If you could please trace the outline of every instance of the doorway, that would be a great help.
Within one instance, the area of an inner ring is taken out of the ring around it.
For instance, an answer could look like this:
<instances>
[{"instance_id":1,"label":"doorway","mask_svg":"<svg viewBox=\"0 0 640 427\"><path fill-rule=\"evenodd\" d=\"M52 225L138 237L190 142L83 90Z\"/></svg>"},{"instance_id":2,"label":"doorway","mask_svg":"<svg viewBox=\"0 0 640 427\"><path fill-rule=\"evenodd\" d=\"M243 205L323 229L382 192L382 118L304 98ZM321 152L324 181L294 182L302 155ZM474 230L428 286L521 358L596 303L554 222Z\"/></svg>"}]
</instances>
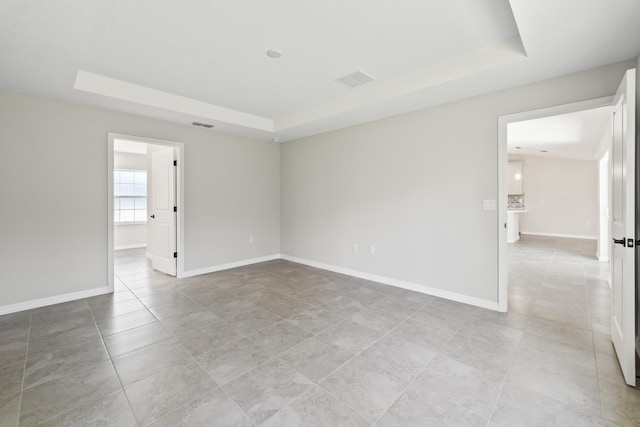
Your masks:
<instances>
[{"instance_id":1,"label":"doorway","mask_svg":"<svg viewBox=\"0 0 640 427\"><path fill-rule=\"evenodd\" d=\"M501 201L499 215L499 278L498 301L500 310L506 312L508 308L508 269L507 258L506 219L508 211L507 172L509 133L511 127L525 121L538 120L543 117L607 107L611 110L610 135L603 152L593 154L595 178L603 187L598 193L609 192L606 212L609 217L610 242L600 242L601 246L609 245L609 262L610 287L605 284L605 291L610 294L609 307L605 307L604 315L610 323L604 328L609 340L612 344L627 385L636 386L636 354L635 341L637 269L636 246L638 242L636 230L637 211L636 194L637 173L636 142L636 69L626 70L615 96L544 109L499 117L498 192ZM554 315L564 320L570 318L573 314L584 315L582 308L572 312L561 304L556 305ZM609 183L602 184L604 180L597 178L602 172L601 162L608 158L609 164ZM584 329L593 331L593 316L589 314L590 318ZM599 225L601 222L602 210L597 199ZM531 314L535 317L540 314L537 304ZM557 284L568 285L565 275ZM546 314L550 313L549 306L540 307ZM581 280L586 279L583 271ZM579 273L573 277L581 278ZM539 150L545 154L548 150ZM527 180L525 171L523 180ZM564 176L571 178L571 174Z\"/></svg>"},{"instance_id":2,"label":"doorway","mask_svg":"<svg viewBox=\"0 0 640 427\"><path fill-rule=\"evenodd\" d=\"M508 168L509 156L508 152L509 130L510 125L559 115L603 108L610 108L614 97L604 97L596 99L542 109L513 114L499 117L498 124L499 147L498 152L498 180L499 210L498 215L499 227L498 244L499 260L499 271L498 302L499 310L504 312L508 310L508 240L507 232L509 192L508 187L509 183ZM527 164L522 162L521 181L526 186L527 175L526 170ZM554 233L556 237L578 237L570 233ZM527 194L524 194L522 202L524 206L523 210L527 211ZM538 152L545 149L535 147ZM531 206L531 195L529 195L529 206ZM544 200L537 200L538 203L544 203ZM542 155L547 153L539 153Z\"/></svg>"},{"instance_id":3,"label":"doorway","mask_svg":"<svg viewBox=\"0 0 640 427\"><path fill-rule=\"evenodd\" d=\"M181 278L184 273L184 216L183 212L184 200L184 169L183 164L184 148L182 143L128 135L108 133L108 216L108 282L110 291L114 291L114 268L115 258L114 251L118 249L146 247L146 254L154 270Z\"/></svg>"}]
</instances>

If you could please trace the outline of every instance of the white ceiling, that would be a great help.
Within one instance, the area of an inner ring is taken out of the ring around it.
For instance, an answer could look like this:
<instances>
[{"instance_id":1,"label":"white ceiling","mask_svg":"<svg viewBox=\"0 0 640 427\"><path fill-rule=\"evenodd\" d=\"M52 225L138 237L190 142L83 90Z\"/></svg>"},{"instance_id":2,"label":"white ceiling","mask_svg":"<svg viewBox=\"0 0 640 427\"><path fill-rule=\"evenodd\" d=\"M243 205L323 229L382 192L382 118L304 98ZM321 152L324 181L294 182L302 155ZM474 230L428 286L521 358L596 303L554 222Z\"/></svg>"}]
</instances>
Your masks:
<instances>
[{"instance_id":1,"label":"white ceiling","mask_svg":"<svg viewBox=\"0 0 640 427\"><path fill-rule=\"evenodd\" d=\"M606 106L587 110L519 122L509 123L508 128L508 154L566 158L586 160L595 160L602 138L610 134L612 106Z\"/></svg>"},{"instance_id":2,"label":"white ceiling","mask_svg":"<svg viewBox=\"0 0 640 427\"><path fill-rule=\"evenodd\" d=\"M640 53L640 0L458 0L454 1L400 0L394 2L379 0L180 0L73 0L62 2L31 0L0 0L0 89L63 100L187 124L195 121L216 124L214 130L265 139L289 140L459 99L635 57ZM378 79L353 90L334 81L359 69ZM267 49L279 49L284 55L279 59L267 58Z\"/></svg>"}]
</instances>

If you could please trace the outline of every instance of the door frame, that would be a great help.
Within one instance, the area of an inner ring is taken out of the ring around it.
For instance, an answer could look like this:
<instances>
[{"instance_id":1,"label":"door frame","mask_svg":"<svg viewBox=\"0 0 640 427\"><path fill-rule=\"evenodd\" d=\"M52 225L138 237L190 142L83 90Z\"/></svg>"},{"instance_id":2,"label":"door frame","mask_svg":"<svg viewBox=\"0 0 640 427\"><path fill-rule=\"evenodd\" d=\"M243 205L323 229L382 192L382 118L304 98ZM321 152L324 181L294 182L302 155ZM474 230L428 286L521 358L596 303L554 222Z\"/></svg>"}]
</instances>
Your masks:
<instances>
[{"instance_id":1,"label":"door frame","mask_svg":"<svg viewBox=\"0 0 640 427\"><path fill-rule=\"evenodd\" d=\"M176 277L180 278L184 277L184 188L184 143L180 142L108 132L107 137L107 230L108 236L107 240L108 268L108 288L109 292L114 292L114 234L113 201L114 194L113 189L114 147L114 139L121 139L130 141L156 145L160 145L174 148L177 162L176 173L176 202L177 206L176 225L177 264Z\"/></svg>"},{"instance_id":2,"label":"door frame","mask_svg":"<svg viewBox=\"0 0 640 427\"><path fill-rule=\"evenodd\" d=\"M612 105L614 96L607 96L583 101L505 115L498 116L498 200L497 204L498 208L498 312L508 312L508 277L507 236L505 225L507 218L507 198L508 200L507 179L508 158L507 147L508 138L507 129L509 123L535 119Z\"/></svg>"}]
</instances>

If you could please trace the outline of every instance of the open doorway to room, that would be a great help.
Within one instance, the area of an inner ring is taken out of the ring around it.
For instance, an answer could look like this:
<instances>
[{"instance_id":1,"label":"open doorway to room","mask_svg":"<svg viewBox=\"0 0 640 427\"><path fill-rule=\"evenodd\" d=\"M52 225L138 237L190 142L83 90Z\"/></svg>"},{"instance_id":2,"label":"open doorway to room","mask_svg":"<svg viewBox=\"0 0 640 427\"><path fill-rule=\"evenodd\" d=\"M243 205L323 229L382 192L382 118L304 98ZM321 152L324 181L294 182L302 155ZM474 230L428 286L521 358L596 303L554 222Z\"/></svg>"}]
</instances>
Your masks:
<instances>
[{"instance_id":1,"label":"open doorway to room","mask_svg":"<svg viewBox=\"0 0 640 427\"><path fill-rule=\"evenodd\" d=\"M130 280L140 280L165 275L181 277L183 273L182 240L183 233L182 196L183 170L182 166L183 148L181 143L115 134L108 134L108 160L109 182L108 191L109 269L110 289L114 290L114 281L120 281L125 276Z\"/></svg>"},{"instance_id":2,"label":"open doorway to room","mask_svg":"<svg viewBox=\"0 0 640 427\"><path fill-rule=\"evenodd\" d=\"M544 246L545 241L552 245L572 248L573 254L582 253L592 261L593 268L607 271L608 226L601 230L601 223L608 223L608 216L610 179L600 180L603 159L608 158L611 142L612 96L582 102L499 117L499 195L503 201L499 214L500 231L499 242L499 307L505 312L508 307L524 314L532 314L541 291L543 278L531 277L527 280L537 285L519 287L509 278L519 273L512 270L521 260L528 260L519 266L526 269L528 263L542 262L527 270L533 276L539 275L551 266L553 254L536 257L535 244ZM527 244L533 247L528 255L517 252ZM583 323L590 329L590 319L582 318ZM601 206L601 196L605 196L607 206ZM609 277L605 272L604 281Z\"/></svg>"},{"instance_id":3,"label":"open doorway to room","mask_svg":"<svg viewBox=\"0 0 640 427\"><path fill-rule=\"evenodd\" d=\"M540 318L606 334L610 331L610 300L606 298L590 298L593 293L608 297L609 197L608 155L611 143L612 105L597 107L509 123L507 127L507 248L509 268L508 306L514 311Z\"/></svg>"},{"instance_id":4,"label":"open doorway to room","mask_svg":"<svg viewBox=\"0 0 640 427\"><path fill-rule=\"evenodd\" d=\"M615 356L627 385L636 385L635 306L637 235L636 170L635 69L626 70L615 96L499 117L498 190L500 199L499 222L499 307L503 311L511 310L528 316L527 324L545 336L566 340L582 339L585 346L601 358ZM522 217L520 224L507 223L515 208ZM518 164L509 175L509 159ZM509 196L509 186L519 189Z\"/></svg>"}]
</instances>

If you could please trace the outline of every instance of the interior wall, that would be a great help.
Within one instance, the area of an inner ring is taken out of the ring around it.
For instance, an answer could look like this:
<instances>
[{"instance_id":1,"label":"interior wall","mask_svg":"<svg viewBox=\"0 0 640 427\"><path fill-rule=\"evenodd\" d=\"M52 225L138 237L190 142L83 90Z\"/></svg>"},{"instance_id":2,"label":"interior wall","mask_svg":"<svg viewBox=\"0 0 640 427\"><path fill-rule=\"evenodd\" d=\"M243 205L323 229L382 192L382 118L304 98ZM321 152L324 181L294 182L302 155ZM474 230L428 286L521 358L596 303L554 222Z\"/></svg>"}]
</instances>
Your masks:
<instances>
[{"instance_id":1,"label":"interior wall","mask_svg":"<svg viewBox=\"0 0 640 427\"><path fill-rule=\"evenodd\" d=\"M635 67L635 60L615 64L352 127L283 144L281 151L281 252L286 255L367 274L372 274L456 294L462 299L475 298L497 307L498 284L498 215L496 210L483 210L483 200L497 200L497 182L498 116L613 95L626 69ZM367 249L372 245L376 245L376 255L371 255ZM359 244L360 252L351 250L354 243Z\"/></svg>"},{"instance_id":2,"label":"interior wall","mask_svg":"<svg viewBox=\"0 0 640 427\"><path fill-rule=\"evenodd\" d=\"M122 224L114 223L114 249L117 250L138 247L147 247L147 223L131 224ZM120 152L114 151L114 169L133 170L147 170L147 156L143 154L137 154Z\"/></svg>"},{"instance_id":3,"label":"interior wall","mask_svg":"<svg viewBox=\"0 0 640 427\"><path fill-rule=\"evenodd\" d=\"M521 234L559 235L597 239L599 230L599 195L598 186L599 168L597 160L581 160L531 156L510 156L509 159L523 160L523 188L526 213L521 214Z\"/></svg>"},{"instance_id":4,"label":"interior wall","mask_svg":"<svg viewBox=\"0 0 640 427\"><path fill-rule=\"evenodd\" d=\"M66 294L86 292L107 286L107 179L111 179L107 169L107 132L184 142L184 179L185 267L187 271L211 268L219 265L279 254L279 145L141 117L0 91L0 157L7 160L0 170L0 197L3 209L3 220L0 224L0 240L11 244L0 245L0 307ZM255 236L255 244L249 244L248 235Z\"/></svg>"}]
</instances>

